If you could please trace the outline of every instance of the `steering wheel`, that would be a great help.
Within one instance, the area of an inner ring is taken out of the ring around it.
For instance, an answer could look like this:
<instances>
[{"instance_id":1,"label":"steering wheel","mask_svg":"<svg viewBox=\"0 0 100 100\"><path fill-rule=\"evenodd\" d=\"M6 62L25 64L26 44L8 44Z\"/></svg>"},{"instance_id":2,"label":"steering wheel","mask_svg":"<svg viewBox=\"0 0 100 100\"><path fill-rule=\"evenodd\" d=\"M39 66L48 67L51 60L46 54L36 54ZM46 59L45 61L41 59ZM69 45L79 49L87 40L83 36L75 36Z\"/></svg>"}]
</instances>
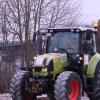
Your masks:
<instances>
[{"instance_id":1,"label":"steering wheel","mask_svg":"<svg viewBox=\"0 0 100 100\"><path fill-rule=\"evenodd\" d=\"M62 48L58 48L57 52L58 51L65 52L68 56L69 54L69 53L66 49Z\"/></svg>"},{"instance_id":2,"label":"steering wheel","mask_svg":"<svg viewBox=\"0 0 100 100\"><path fill-rule=\"evenodd\" d=\"M57 48L59 49L55 52L60 52L64 53L65 52L68 58L70 58L70 54L66 49L62 48Z\"/></svg>"}]
</instances>

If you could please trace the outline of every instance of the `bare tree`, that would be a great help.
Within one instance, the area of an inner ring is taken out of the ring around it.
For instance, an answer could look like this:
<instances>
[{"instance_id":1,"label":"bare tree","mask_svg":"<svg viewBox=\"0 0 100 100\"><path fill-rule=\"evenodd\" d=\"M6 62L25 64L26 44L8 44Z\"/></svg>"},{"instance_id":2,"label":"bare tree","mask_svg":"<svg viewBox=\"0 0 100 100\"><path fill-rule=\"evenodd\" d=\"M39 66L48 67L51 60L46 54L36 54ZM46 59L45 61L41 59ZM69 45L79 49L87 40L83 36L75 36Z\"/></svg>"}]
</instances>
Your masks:
<instances>
[{"instance_id":1,"label":"bare tree","mask_svg":"<svg viewBox=\"0 0 100 100\"><path fill-rule=\"evenodd\" d=\"M41 24L44 26L45 25L46 27L50 27L65 26L63 27L75 25L78 23L78 17L80 17L80 4L82 3L76 0L48 0L50 1L46 2L45 3L42 10L42 20Z\"/></svg>"},{"instance_id":2,"label":"bare tree","mask_svg":"<svg viewBox=\"0 0 100 100\"><path fill-rule=\"evenodd\" d=\"M9 28L9 26L7 22L8 22L7 19L8 21L8 17L9 11L8 13L7 5L5 1L6 0L0 0L0 4L3 4L1 5L0 6L0 79L1 77L0 81L1 79L0 84L0 93L8 92L9 90L11 76L11 72L10 72L13 67L12 65L14 64L12 63L14 58L12 59L11 60L11 55L14 53L10 53L8 50L8 46L7 48L8 42L11 37L10 33L8 32ZM12 73L14 71L13 69Z\"/></svg>"},{"instance_id":3,"label":"bare tree","mask_svg":"<svg viewBox=\"0 0 100 100\"><path fill-rule=\"evenodd\" d=\"M28 65L30 59L29 55L30 45L29 47L30 41L32 34L29 33L34 33L36 36L36 31L40 30L42 28L52 27L63 26L63 27L67 26L71 26L77 24L78 21L77 20L80 14L79 6L80 2L76 0L5 0L6 8L8 13L6 13L6 21L8 29L7 27L6 31L10 34L11 37L13 34L13 39L17 39L14 37L18 37L21 45L21 49L22 65L23 66L25 60ZM3 27L5 27L4 25Z\"/></svg>"},{"instance_id":4,"label":"bare tree","mask_svg":"<svg viewBox=\"0 0 100 100\"><path fill-rule=\"evenodd\" d=\"M31 15L30 17L31 10L31 6L33 2L33 0L8 0L10 1L6 0L6 2L8 6L9 12L10 12L8 16L8 23L10 27L10 30L8 30L12 33L13 33L18 36L20 41L21 47L21 51L22 63L22 67L24 63L24 56L25 54L25 59L28 65L28 51L29 45L28 45L30 34L29 34L31 29L30 28L30 21Z\"/></svg>"}]
</instances>

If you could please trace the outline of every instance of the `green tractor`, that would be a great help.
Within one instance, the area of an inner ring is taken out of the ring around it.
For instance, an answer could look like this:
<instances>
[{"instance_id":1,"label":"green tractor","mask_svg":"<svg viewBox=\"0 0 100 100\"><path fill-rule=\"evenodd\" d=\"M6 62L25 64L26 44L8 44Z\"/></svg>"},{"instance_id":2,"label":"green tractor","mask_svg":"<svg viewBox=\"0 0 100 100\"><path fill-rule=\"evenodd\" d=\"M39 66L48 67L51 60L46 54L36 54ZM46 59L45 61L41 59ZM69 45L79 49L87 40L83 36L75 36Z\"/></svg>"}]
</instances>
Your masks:
<instances>
[{"instance_id":1,"label":"green tractor","mask_svg":"<svg viewBox=\"0 0 100 100\"><path fill-rule=\"evenodd\" d=\"M37 43L41 43L44 53L41 54L34 57L34 62L31 67L26 68L24 67L18 70L13 77L11 81L11 86L10 90L11 92L12 100L37 100L37 95L47 94L50 99L51 100L81 100L81 96L84 95L84 91L87 94L90 99L91 100L100 100L100 56L96 51L96 44L95 37L96 33L95 29L91 28L84 28L78 27L76 28L51 28L46 30L46 33L42 34L45 38L45 42L39 42Z\"/></svg>"}]
</instances>

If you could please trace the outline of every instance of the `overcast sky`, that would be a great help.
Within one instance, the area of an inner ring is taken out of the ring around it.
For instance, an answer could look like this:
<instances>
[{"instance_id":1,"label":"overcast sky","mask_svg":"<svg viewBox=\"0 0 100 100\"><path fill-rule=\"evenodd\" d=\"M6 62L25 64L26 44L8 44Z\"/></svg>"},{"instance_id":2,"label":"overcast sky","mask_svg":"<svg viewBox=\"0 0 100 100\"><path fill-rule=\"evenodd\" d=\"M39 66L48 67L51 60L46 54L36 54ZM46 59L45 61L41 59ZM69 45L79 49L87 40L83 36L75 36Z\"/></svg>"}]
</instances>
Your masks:
<instances>
[{"instance_id":1,"label":"overcast sky","mask_svg":"<svg viewBox=\"0 0 100 100\"><path fill-rule=\"evenodd\" d=\"M84 16L82 20L83 23L90 23L96 20L100 19L100 0L83 0L83 10L82 11Z\"/></svg>"}]
</instances>

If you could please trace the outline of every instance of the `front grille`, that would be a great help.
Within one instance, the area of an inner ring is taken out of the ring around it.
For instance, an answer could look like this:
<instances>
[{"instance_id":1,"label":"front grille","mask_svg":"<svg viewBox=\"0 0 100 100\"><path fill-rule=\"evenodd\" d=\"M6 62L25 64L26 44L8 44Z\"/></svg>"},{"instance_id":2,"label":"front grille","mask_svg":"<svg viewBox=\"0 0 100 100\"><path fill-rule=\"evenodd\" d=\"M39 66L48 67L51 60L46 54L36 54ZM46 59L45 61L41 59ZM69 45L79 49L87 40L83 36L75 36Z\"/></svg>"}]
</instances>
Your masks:
<instances>
[{"instance_id":1,"label":"front grille","mask_svg":"<svg viewBox=\"0 0 100 100\"><path fill-rule=\"evenodd\" d=\"M36 67L34 68L35 72L41 72L42 68L43 67Z\"/></svg>"}]
</instances>

